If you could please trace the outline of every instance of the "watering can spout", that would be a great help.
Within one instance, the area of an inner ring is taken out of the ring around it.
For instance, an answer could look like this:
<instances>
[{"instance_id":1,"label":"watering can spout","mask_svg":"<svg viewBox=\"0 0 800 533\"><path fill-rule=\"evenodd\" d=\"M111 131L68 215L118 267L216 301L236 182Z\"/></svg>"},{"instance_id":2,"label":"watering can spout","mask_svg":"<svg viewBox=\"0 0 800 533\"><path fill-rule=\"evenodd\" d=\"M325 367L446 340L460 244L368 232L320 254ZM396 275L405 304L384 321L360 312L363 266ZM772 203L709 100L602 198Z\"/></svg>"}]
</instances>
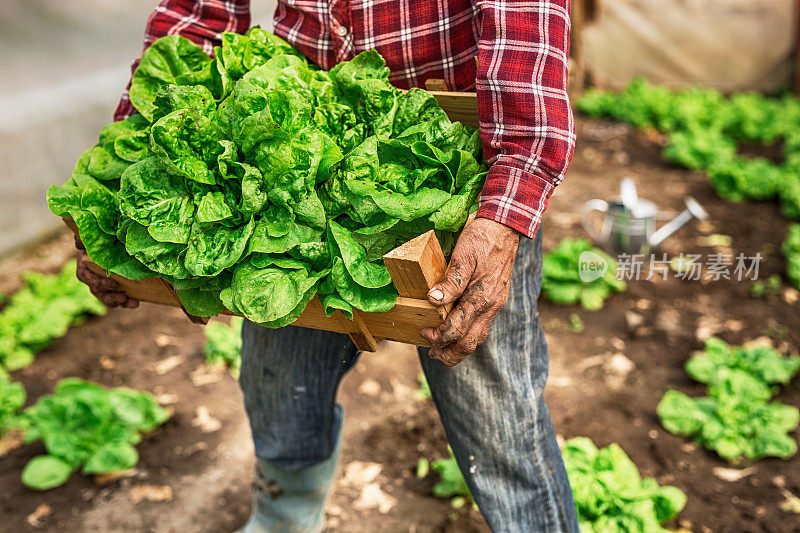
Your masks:
<instances>
[{"instance_id":1,"label":"watering can spout","mask_svg":"<svg viewBox=\"0 0 800 533\"><path fill-rule=\"evenodd\" d=\"M651 234L648 240L648 244L652 247L656 247L667 238L693 218L700 220L707 220L708 214L704 208L693 197L689 196L685 200L686 208L669 222L665 224L659 229Z\"/></svg>"}]
</instances>

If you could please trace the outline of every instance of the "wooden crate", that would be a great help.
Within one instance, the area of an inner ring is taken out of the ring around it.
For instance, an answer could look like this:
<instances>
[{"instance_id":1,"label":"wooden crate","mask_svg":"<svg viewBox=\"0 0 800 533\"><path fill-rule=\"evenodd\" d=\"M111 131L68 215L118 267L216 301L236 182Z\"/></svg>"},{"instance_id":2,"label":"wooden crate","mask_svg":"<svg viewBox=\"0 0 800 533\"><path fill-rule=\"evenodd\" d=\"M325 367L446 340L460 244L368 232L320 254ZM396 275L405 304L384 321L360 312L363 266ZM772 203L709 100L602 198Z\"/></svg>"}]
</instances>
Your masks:
<instances>
[{"instance_id":1,"label":"wooden crate","mask_svg":"<svg viewBox=\"0 0 800 533\"><path fill-rule=\"evenodd\" d=\"M377 313L366 313L353 309L353 320L348 319L339 309L330 316L326 316L319 298L315 296L309 303L304 311L292 325L348 334L359 349L374 352L382 339L424 346L428 344L419 334L424 327L436 327L441 324L449 311L449 307L436 307L427 302L426 293L444 272L446 265L443 253L433 231L429 231L393 250L384 256L384 261L399 293L395 307L387 312ZM111 275L118 284L118 290L130 297L140 301L181 308L194 323L206 323L208 318L192 316L183 307L172 285L161 277L142 280L130 280L117 275ZM97 274L106 275L105 270L89 261L88 268ZM64 223L78 234L73 220L65 217ZM224 314L234 314L226 310Z\"/></svg>"},{"instance_id":2,"label":"wooden crate","mask_svg":"<svg viewBox=\"0 0 800 533\"><path fill-rule=\"evenodd\" d=\"M316 296L311 300L303 314L291 325L348 334L359 349L366 351L375 351L380 340L390 340L422 346L429 344L420 336L420 331L427 327L438 327L445 319L451 306L436 307L427 302L427 292L445 271L446 263L442 250L432 230L407 242L384 256L384 262L400 295L393 310L381 313L366 313L353 309L353 320L349 320L341 311L337 310L329 317L325 315L321 302ZM131 280L113 274L120 291L130 297L141 301L181 308L193 322L206 323L207 318L193 316L184 309L172 285L163 279ZM474 127L478 126L476 94L441 91L430 91L451 120L459 121ZM105 270L90 262L89 268L99 274L106 275ZM71 219L65 217L64 222L77 234L77 228Z\"/></svg>"}]
</instances>

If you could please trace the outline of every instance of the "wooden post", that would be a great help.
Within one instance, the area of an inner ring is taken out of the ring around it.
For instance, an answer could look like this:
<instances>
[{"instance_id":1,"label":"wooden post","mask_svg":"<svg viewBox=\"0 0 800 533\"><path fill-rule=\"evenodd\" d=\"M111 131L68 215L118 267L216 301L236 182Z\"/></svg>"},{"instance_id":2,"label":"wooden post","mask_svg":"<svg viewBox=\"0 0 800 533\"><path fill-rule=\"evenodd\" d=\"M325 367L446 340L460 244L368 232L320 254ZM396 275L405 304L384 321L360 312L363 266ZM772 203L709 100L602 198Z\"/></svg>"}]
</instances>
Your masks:
<instances>
[{"instance_id":1,"label":"wooden post","mask_svg":"<svg viewBox=\"0 0 800 533\"><path fill-rule=\"evenodd\" d=\"M795 68L794 91L794 95L800 95L800 1L796 5L795 22L794 20L795 32L795 43L794 52Z\"/></svg>"},{"instance_id":2,"label":"wooden post","mask_svg":"<svg viewBox=\"0 0 800 533\"><path fill-rule=\"evenodd\" d=\"M570 57L571 61L568 84L568 91L572 97L577 97L583 92L586 78L584 57L583 52L583 33L585 25L587 12L586 0L572 0L571 5Z\"/></svg>"},{"instance_id":3,"label":"wooden post","mask_svg":"<svg viewBox=\"0 0 800 533\"><path fill-rule=\"evenodd\" d=\"M429 91L440 91L445 92L449 91L445 79L430 78L425 81L425 89Z\"/></svg>"},{"instance_id":4,"label":"wooden post","mask_svg":"<svg viewBox=\"0 0 800 533\"><path fill-rule=\"evenodd\" d=\"M443 276L447 267L443 252L433 230L413 239L384 255L384 261L400 296L427 302L427 293ZM452 303L437 309L443 320L451 309Z\"/></svg>"},{"instance_id":5,"label":"wooden post","mask_svg":"<svg viewBox=\"0 0 800 533\"><path fill-rule=\"evenodd\" d=\"M433 230L432 230L407 242L384 255L384 262L400 297L397 304L405 308L405 299L421 300L423 304L426 303L428 290L444 275L446 263L443 252ZM379 342L371 332L361 313L354 308L353 313L353 319L358 327L358 331L349 334L355 345L362 351L376 351ZM445 316L442 310L441 317Z\"/></svg>"}]
</instances>

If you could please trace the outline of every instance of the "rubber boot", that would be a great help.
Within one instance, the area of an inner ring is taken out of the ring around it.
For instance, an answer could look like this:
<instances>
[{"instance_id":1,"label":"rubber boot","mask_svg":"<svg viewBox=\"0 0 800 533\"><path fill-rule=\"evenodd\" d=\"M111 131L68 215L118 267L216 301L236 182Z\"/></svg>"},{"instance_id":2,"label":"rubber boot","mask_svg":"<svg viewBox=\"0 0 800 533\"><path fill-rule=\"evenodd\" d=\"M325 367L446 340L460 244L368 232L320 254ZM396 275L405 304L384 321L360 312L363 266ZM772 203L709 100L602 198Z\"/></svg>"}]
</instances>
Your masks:
<instances>
[{"instance_id":1,"label":"rubber boot","mask_svg":"<svg viewBox=\"0 0 800 533\"><path fill-rule=\"evenodd\" d=\"M339 453L341 437L340 433L331 456L322 462L293 472L289 472L276 468L267 461L258 460L256 490L253 514L240 533L320 533L324 526L324 517L323 508L332 488Z\"/></svg>"}]
</instances>

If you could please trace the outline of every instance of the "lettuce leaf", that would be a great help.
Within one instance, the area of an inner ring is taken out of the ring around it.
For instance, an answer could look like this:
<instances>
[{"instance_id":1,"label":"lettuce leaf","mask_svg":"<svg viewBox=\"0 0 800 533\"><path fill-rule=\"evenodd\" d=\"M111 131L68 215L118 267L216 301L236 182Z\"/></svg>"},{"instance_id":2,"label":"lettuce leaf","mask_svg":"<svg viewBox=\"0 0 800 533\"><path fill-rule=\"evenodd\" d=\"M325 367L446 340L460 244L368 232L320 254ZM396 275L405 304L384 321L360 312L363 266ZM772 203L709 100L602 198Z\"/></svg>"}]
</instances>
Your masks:
<instances>
[{"instance_id":1,"label":"lettuce leaf","mask_svg":"<svg viewBox=\"0 0 800 533\"><path fill-rule=\"evenodd\" d=\"M779 352L773 348L765 346L745 347L731 346L720 339L715 337L711 337L706 340L704 351L694 354L686 363L686 371L694 380L707 384L714 384L720 380L720 376L731 370L742 370L769 385L782 384L787 384L800 368L800 356L785 357Z\"/></svg>"}]
</instances>

